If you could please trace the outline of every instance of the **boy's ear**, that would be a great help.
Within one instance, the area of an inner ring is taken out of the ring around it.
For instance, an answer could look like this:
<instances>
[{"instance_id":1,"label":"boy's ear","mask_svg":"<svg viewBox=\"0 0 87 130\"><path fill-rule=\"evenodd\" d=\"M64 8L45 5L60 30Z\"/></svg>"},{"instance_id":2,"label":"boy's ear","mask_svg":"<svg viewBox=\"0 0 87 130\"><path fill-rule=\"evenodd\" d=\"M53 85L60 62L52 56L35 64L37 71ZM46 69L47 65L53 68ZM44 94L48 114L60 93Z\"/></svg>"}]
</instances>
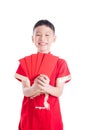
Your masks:
<instances>
[{"instance_id":1,"label":"boy's ear","mask_svg":"<svg viewBox=\"0 0 87 130\"><path fill-rule=\"evenodd\" d=\"M32 41L34 44L34 37L32 35Z\"/></svg>"},{"instance_id":2,"label":"boy's ear","mask_svg":"<svg viewBox=\"0 0 87 130\"><path fill-rule=\"evenodd\" d=\"M54 36L54 42L56 42L56 38L58 37Z\"/></svg>"}]
</instances>

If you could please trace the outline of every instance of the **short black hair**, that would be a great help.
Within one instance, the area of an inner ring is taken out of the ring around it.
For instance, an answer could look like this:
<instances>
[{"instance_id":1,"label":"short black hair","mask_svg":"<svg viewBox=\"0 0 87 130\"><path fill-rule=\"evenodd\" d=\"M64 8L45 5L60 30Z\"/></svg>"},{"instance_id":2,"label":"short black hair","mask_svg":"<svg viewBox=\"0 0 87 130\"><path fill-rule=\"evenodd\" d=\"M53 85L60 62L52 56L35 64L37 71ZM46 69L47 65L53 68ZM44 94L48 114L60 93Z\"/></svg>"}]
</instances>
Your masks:
<instances>
[{"instance_id":1,"label":"short black hair","mask_svg":"<svg viewBox=\"0 0 87 130\"><path fill-rule=\"evenodd\" d=\"M36 27L44 25L52 29L52 30L55 34L55 27L54 26L50 21L46 20L40 20L34 25L33 29L33 33Z\"/></svg>"}]
</instances>

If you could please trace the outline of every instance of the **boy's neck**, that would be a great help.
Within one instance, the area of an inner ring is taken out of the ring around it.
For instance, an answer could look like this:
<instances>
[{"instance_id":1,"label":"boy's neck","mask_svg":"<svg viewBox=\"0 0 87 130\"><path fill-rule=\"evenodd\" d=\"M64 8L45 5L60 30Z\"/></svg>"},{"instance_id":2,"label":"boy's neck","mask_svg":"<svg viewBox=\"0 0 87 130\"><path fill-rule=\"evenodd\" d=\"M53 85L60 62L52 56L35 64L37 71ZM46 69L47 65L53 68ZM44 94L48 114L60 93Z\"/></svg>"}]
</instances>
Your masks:
<instances>
[{"instance_id":1,"label":"boy's neck","mask_svg":"<svg viewBox=\"0 0 87 130\"><path fill-rule=\"evenodd\" d=\"M50 53L50 51L36 51L39 53Z\"/></svg>"}]
</instances>

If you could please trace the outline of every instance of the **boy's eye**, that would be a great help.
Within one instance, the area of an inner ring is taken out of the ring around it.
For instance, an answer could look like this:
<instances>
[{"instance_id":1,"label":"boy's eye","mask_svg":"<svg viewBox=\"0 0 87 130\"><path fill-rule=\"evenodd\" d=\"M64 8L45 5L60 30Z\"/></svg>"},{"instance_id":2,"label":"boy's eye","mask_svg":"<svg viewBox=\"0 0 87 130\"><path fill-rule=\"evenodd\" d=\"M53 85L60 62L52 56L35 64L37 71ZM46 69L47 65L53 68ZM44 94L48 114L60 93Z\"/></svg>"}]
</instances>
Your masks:
<instances>
[{"instance_id":1,"label":"boy's eye","mask_svg":"<svg viewBox=\"0 0 87 130\"><path fill-rule=\"evenodd\" d=\"M36 36L42 36L40 34L36 34Z\"/></svg>"},{"instance_id":2,"label":"boy's eye","mask_svg":"<svg viewBox=\"0 0 87 130\"><path fill-rule=\"evenodd\" d=\"M41 33L36 33L36 36L41 36Z\"/></svg>"},{"instance_id":3,"label":"boy's eye","mask_svg":"<svg viewBox=\"0 0 87 130\"><path fill-rule=\"evenodd\" d=\"M47 36L47 37L51 35L49 34L44 35Z\"/></svg>"},{"instance_id":4,"label":"boy's eye","mask_svg":"<svg viewBox=\"0 0 87 130\"><path fill-rule=\"evenodd\" d=\"M46 36L49 36L49 34L46 34Z\"/></svg>"},{"instance_id":5,"label":"boy's eye","mask_svg":"<svg viewBox=\"0 0 87 130\"><path fill-rule=\"evenodd\" d=\"M40 34L36 34L36 36L43 36ZM47 35L47 37L51 35L47 34L45 34L46 37Z\"/></svg>"}]
</instances>

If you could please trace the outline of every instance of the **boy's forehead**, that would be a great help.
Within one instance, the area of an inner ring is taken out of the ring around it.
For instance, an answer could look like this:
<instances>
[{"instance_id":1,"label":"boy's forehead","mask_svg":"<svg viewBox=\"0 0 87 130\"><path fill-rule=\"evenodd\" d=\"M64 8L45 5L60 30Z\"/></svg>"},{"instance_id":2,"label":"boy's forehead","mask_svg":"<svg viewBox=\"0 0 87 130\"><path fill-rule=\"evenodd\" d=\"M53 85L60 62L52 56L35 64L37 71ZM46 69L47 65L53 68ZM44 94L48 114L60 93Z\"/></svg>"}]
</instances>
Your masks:
<instances>
[{"instance_id":1,"label":"boy's forehead","mask_svg":"<svg viewBox=\"0 0 87 130\"><path fill-rule=\"evenodd\" d=\"M51 28L49 26L43 25L39 25L41 26L37 26L34 30L34 32L39 32L44 31L49 32L53 32Z\"/></svg>"}]
</instances>

